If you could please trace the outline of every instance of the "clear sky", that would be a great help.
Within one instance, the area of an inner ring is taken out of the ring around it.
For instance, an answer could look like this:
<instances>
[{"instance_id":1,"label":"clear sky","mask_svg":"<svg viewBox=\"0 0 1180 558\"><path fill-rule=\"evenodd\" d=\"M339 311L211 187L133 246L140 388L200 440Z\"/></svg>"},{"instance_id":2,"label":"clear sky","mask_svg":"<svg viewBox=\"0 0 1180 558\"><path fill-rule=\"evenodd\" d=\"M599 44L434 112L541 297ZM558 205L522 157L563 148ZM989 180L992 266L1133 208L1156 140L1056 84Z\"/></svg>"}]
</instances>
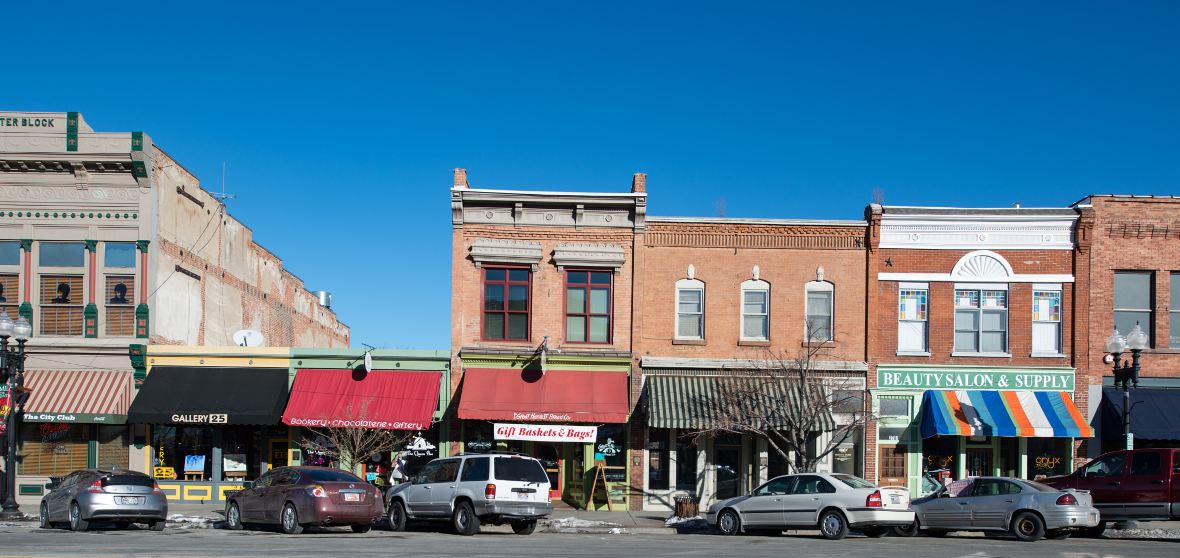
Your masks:
<instances>
[{"instance_id":1,"label":"clear sky","mask_svg":"<svg viewBox=\"0 0 1180 558\"><path fill-rule=\"evenodd\" d=\"M5 6L1 27L0 109L81 112L98 131L144 131L216 191L225 160L230 209L311 288L331 290L339 316L352 327L353 342L386 347L445 348L449 345L451 168L466 167L474 187L626 191L632 172L648 172L649 214L787 218L860 218L875 189L892 205L1064 206L1090 193L1180 194L1180 2L712 2L440 2L355 4L350 2L192 3L193 8L168 2L84 3L14 1Z\"/></svg>"}]
</instances>

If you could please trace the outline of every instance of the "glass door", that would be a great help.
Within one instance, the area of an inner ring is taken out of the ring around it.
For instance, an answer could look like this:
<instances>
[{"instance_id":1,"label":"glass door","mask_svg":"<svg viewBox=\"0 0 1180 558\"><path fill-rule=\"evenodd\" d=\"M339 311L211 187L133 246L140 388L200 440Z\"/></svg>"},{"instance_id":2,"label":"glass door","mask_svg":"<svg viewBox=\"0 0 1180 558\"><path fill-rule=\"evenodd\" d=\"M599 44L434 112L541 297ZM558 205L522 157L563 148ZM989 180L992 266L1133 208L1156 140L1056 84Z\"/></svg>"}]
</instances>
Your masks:
<instances>
[{"instance_id":1,"label":"glass door","mask_svg":"<svg viewBox=\"0 0 1180 558\"><path fill-rule=\"evenodd\" d=\"M741 494L742 458L742 451L741 438L736 436L718 436L714 442L715 498L719 500L733 497Z\"/></svg>"},{"instance_id":2,"label":"glass door","mask_svg":"<svg viewBox=\"0 0 1180 558\"><path fill-rule=\"evenodd\" d=\"M536 442L533 454L542 464L550 481L550 498L554 500L560 500L563 489L563 482L562 467L564 460L562 454L563 444L559 443Z\"/></svg>"}]
</instances>

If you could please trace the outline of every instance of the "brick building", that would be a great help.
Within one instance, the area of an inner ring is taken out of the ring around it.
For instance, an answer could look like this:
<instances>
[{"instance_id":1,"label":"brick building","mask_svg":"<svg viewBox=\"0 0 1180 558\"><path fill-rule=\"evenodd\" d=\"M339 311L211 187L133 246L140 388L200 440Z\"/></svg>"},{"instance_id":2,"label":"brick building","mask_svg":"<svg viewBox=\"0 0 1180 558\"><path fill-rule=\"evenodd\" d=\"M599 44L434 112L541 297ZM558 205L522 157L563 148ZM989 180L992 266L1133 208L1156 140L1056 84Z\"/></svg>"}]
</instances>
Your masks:
<instances>
[{"instance_id":1,"label":"brick building","mask_svg":"<svg viewBox=\"0 0 1180 558\"><path fill-rule=\"evenodd\" d=\"M976 209L870 206L866 210L869 226L869 293L866 311L870 332L868 343L869 381L877 424L868 431L866 475L880 483L908 486L915 495L931 491L923 473L961 478L970 474L1030 477L1071 471L1075 440L1091 433L1084 415L1087 389L1075 383L1075 368L1086 352L1076 347L1074 331L1086 331L1084 318L1075 311L1088 289L1086 274L1077 272L1075 235L1087 235L1075 209Z\"/></svg>"},{"instance_id":2,"label":"brick building","mask_svg":"<svg viewBox=\"0 0 1180 558\"><path fill-rule=\"evenodd\" d=\"M270 345L321 347L348 346L349 329L273 254L253 241L251 230L228 214L220 201L202 189L198 180L141 132L95 132L78 113L0 113L0 311L32 322L33 335L28 344L26 386L34 389L25 408L18 475L35 496L47 475L60 475L85 466L129 466L128 445L147 436L144 426L124 424L135 389L128 347L148 344L234 345L233 332L245 329L260 330Z\"/></svg>"},{"instance_id":3,"label":"brick building","mask_svg":"<svg viewBox=\"0 0 1180 558\"><path fill-rule=\"evenodd\" d=\"M1079 398L1084 393L1089 402L1089 415L1097 429L1096 443L1083 446L1082 456L1095 457L1100 453L1124 447L1121 422L1122 394L1113 388L1112 366L1104 361L1106 340L1115 328L1125 337L1137 323L1148 334L1148 347L1142 354L1139 387L1132 390L1131 424L1135 447L1174 447L1180 443L1180 423L1175 420L1175 409L1180 406L1180 227L1180 196L1092 195L1074 204L1090 234L1079 239L1078 276L1086 275L1089 286L1089 299L1078 303L1079 319L1089 323L1089 334L1077 339Z\"/></svg>"}]
</instances>

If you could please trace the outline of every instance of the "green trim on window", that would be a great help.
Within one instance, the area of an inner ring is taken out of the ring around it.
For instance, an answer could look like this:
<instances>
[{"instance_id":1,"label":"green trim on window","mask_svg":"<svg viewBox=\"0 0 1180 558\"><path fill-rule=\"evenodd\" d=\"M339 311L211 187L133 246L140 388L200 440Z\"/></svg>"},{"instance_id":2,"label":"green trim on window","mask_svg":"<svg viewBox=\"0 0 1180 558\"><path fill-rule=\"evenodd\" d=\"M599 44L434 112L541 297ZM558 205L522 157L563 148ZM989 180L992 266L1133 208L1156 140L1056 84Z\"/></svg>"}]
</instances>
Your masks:
<instances>
[{"instance_id":1,"label":"green trim on window","mask_svg":"<svg viewBox=\"0 0 1180 558\"><path fill-rule=\"evenodd\" d=\"M97 240L92 240L86 239L88 240L84 240L85 247L87 251L93 252L97 252Z\"/></svg>"},{"instance_id":2,"label":"green trim on window","mask_svg":"<svg viewBox=\"0 0 1180 558\"><path fill-rule=\"evenodd\" d=\"M140 252L147 252L150 241L148 240L136 240L136 246Z\"/></svg>"},{"instance_id":3,"label":"green trim on window","mask_svg":"<svg viewBox=\"0 0 1180 558\"><path fill-rule=\"evenodd\" d=\"M27 251L31 251L31 248L33 240L31 239L20 239L20 246L23 250Z\"/></svg>"}]
</instances>

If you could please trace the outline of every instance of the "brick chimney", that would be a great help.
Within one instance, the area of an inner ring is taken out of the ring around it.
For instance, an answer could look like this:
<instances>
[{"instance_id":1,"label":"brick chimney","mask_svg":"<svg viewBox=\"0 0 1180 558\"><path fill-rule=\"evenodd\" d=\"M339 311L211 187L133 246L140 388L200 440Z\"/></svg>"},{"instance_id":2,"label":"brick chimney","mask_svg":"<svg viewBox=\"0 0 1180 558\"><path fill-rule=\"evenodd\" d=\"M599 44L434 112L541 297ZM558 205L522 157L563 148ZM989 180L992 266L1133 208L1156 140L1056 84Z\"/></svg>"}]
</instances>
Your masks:
<instances>
[{"instance_id":1,"label":"brick chimney","mask_svg":"<svg viewBox=\"0 0 1180 558\"><path fill-rule=\"evenodd\" d=\"M634 173L631 189L631 193L646 193L646 173Z\"/></svg>"},{"instance_id":2,"label":"brick chimney","mask_svg":"<svg viewBox=\"0 0 1180 558\"><path fill-rule=\"evenodd\" d=\"M467 173L466 169L460 168L454 168L454 177L453 188L470 188L467 180Z\"/></svg>"}]
</instances>

